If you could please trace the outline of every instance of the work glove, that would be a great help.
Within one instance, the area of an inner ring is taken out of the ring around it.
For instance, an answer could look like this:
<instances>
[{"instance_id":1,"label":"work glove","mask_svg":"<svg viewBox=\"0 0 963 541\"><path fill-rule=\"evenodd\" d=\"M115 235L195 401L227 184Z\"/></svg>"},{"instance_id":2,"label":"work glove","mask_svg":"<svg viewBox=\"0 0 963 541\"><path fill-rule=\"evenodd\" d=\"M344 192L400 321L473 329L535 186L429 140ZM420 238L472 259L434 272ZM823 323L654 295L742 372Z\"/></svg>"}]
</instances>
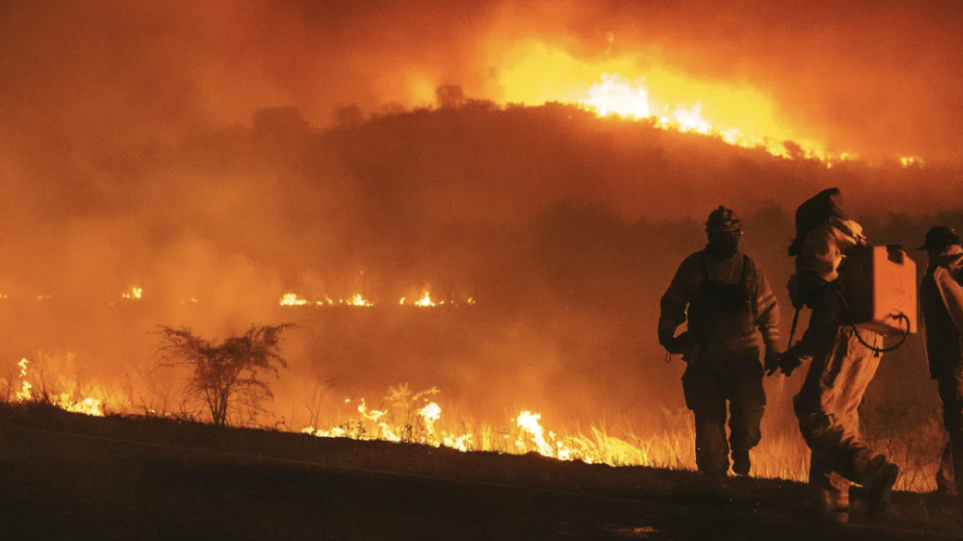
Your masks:
<instances>
[{"instance_id":1,"label":"work glove","mask_svg":"<svg viewBox=\"0 0 963 541\"><path fill-rule=\"evenodd\" d=\"M672 331L666 330L659 330L659 343L671 354L681 354L684 348L684 344L678 338L674 337Z\"/></svg>"},{"instance_id":2,"label":"work glove","mask_svg":"<svg viewBox=\"0 0 963 541\"><path fill-rule=\"evenodd\" d=\"M778 356L778 366L784 375L788 377L792 375L793 371L797 368L802 365L802 361L796 353L789 351L787 351Z\"/></svg>"},{"instance_id":3,"label":"work glove","mask_svg":"<svg viewBox=\"0 0 963 541\"><path fill-rule=\"evenodd\" d=\"M688 363L694 360L700 353L702 347L701 343L689 332L687 331L676 337L682 357L682 360Z\"/></svg>"},{"instance_id":4,"label":"work glove","mask_svg":"<svg viewBox=\"0 0 963 541\"><path fill-rule=\"evenodd\" d=\"M764 359L764 369L766 373L766 376L772 376L780 369L780 353L774 349L766 348Z\"/></svg>"}]
</instances>

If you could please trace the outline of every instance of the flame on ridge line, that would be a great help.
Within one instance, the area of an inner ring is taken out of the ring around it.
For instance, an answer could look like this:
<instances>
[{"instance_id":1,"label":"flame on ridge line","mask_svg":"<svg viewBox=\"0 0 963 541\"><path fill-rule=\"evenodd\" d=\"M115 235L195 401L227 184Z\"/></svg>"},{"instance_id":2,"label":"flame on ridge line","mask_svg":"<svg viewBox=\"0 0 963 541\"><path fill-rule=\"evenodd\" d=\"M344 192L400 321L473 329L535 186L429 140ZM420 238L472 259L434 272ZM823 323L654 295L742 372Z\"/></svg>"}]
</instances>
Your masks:
<instances>
[{"instance_id":1,"label":"flame on ridge line","mask_svg":"<svg viewBox=\"0 0 963 541\"><path fill-rule=\"evenodd\" d=\"M728 128L715 125L702 116L702 102L695 102L693 106L677 105L671 109L667 106L658 109L651 103L648 90L643 81L632 83L617 74L602 74L601 79L590 86L586 97L577 101L577 105L602 117L613 116L629 119L650 121L657 128L685 133L696 133L717 138L728 144L744 148L763 148L771 155L787 159L813 159L821 161L831 168L833 164L858 159L858 154L851 152L832 152L820 146L811 144L777 140L773 138L747 134L736 128ZM926 162L919 156L908 155L898 157L897 163L904 168L921 167Z\"/></svg>"},{"instance_id":2,"label":"flame on ridge line","mask_svg":"<svg viewBox=\"0 0 963 541\"><path fill-rule=\"evenodd\" d=\"M499 67L496 77L500 91L499 98L503 103L536 106L548 103L561 103L575 105L603 117L612 116L649 122L656 128L706 135L738 147L758 149L785 159L813 159L829 167L842 162L861 158L851 149L831 150L818 132L802 129L781 115L778 105L766 88L755 87L743 80L697 79L684 70L675 69L660 62L662 54L658 48L646 48L637 43L616 41L615 33L606 34L607 46L604 55L585 57L577 55L564 46L534 38L519 38L511 33L503 35L496 30L487 49L491 64ZM412 95L420 102L434 103L435 87L429 77L414 77L410 83ZM885 162L906 168L924 165L918 156L905 152Z\"/></svg>"},{"instance_id":3,"label":"flame on ridge line","mask_svg":"<svg viewBox=\"0 0 963 541\"><path fill-rule=\"evenodd\" d=\"M600 81L595 82L589 89L586 97L577 102L579 106L603 117L614 116L631 119L651 121L655 127L685 133L695 133L716 137L728 144L745 148L763 148L771 155L788 159L803 158L820 160L830 166L834 163L855 159L856 154L848 152L834 153L818 146L799 144L796 149L790 147L794 144L745 133L739 129L716 126L703 116L701 101L691 106L678 105L671 109L667 105L660 109L653 105L649 97L649 92L643 81L632 83L617 74L603 74ZM903 166L921 162L914 158L902 158Z\"/></svg>"}]
</instances>

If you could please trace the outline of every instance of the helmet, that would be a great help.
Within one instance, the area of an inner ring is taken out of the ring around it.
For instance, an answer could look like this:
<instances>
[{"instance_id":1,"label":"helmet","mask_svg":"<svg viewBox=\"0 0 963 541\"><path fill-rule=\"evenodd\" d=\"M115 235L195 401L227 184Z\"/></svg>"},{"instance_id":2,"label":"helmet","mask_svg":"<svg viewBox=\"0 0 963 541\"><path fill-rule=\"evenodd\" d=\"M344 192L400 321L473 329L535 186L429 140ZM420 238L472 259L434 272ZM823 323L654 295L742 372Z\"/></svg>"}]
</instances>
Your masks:
<instances>
[{"instance_id":1,"label":"helmet","mask_svg":"<svg viewBox=\"0 0 963 541\"><path fill-rule=\"evenodd\" d=\"M833 218L847 219L842 207L843 202L841 193L838 188L829 188L824 190L802 203L797 209L795 215L795 223L796 237L789 246L789 256L798 256L801 252L803 242L811 231Z\"/></svg>"},{"instance_id":2,"label":"helmet","mask_svg":"<svg viewBox=\"0 0 963 541\"><path fill-rule=\"evenodd\" d=\"M717 209L713 210L709 215L706 224L706 231L727 232L742 232L742 227L741 222L732 210L720 205Z\"/></svg>"},{"instance_id":3,"label":"helmet","mask_svg":"<svg viewBox=\"0 0 963 541\"><path fill-rule=\"evenodd\" d=\"M926 235L924 244L917 249L921 250L925 250L929 252L939 252L954 244L960 244L961 240L958 234L951 228L944 226L935 226L930 229Z\"/></svg>"}]
</instances>

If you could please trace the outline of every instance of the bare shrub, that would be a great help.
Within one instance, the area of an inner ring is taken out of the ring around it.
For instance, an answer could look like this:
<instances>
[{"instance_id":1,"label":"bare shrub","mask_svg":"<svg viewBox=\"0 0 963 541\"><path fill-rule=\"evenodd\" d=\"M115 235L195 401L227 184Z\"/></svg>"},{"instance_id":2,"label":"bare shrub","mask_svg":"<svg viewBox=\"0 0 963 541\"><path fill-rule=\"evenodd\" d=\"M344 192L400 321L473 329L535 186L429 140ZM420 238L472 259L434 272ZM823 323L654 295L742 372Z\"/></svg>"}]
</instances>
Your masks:
<instances>
[{"instance_id":1,"label":"bare shrub","mask_svg":"<svg viewBox=\"0 0 963 541\"><path fill-rule=\"evenodd\" d=\"M263 411L262 402L274 399L269 386L262 378L263 371L273 371L278 378L278 367L287 368L287 362L281 357L279 343L282 333L295 325L285 323L277 325L254 326L242 335L229 337L219 344L194 334L189 327L176 328L160 326L160 343L157 348L158 367L180 367L188 369L190 373L184 388L184 399L180 405L180 415L190 419L195 412L191 404L199 402L210 416L214 425L221 426L227 424L231 416L252 422Z\"/></svg>"}]
</instances>

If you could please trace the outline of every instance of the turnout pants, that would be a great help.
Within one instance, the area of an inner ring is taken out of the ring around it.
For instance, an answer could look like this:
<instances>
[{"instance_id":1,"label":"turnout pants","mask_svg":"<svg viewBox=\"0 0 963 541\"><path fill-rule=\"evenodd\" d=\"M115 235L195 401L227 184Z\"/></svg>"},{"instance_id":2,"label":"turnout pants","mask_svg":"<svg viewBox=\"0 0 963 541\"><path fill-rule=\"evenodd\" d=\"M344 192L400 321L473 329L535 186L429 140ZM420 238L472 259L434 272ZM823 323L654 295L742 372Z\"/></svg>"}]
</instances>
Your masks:
<instances>
[{"instance_id":1,"label":"turnout pants","mask_svg":"<svg viewBox=\"0 0 963 541\"><path fill-rule=\"evenodd\" d=\"M689 364L682 379L686 406L694 412L696 437L696 462L699 470L710 475L726 475L730 465L729 457L730 447L734 450L748 450L756 446L762 437L760 427L765 408L766 400L763 384L763 368L759 360L758 350L744 353L729 359L713 359L706 356L700 356ZM728 442L726 435L727 415L731 434Z\"/></svg>"},{"instance_id":2,"label":"turnout pants","mask_svg":"<svg viewBox=\"0 0 963 541\"><path fill-rule=\"evenodd\" d=\"M842 517L848 516L850 482L866 484L874 473L872 461L873 453L860 438L858 409L868 385L876 373L880 360L879 354L861 343L851 326L840 328L835 340L825 354L814 356L805 383L793 402L802 435L812 451L809 482L816 492L824 512ZM880 345L881 341L878 333L860 329L861 337L866 343Z\"/></svg>"},{"instance_id":3,"label":"turnout pants","mask_svg":"<svg viewBox=\"0 0 963 541\"><path fill-rule=\"evenodd\" d=\"M942 404L944 425L949 435L949 441L944 451L939 471L937 475L937 485L943 493L950 493L963 494L963 370L956 370L951 373L938 378L938 390Z\"/></svg>"}]
</instances>

